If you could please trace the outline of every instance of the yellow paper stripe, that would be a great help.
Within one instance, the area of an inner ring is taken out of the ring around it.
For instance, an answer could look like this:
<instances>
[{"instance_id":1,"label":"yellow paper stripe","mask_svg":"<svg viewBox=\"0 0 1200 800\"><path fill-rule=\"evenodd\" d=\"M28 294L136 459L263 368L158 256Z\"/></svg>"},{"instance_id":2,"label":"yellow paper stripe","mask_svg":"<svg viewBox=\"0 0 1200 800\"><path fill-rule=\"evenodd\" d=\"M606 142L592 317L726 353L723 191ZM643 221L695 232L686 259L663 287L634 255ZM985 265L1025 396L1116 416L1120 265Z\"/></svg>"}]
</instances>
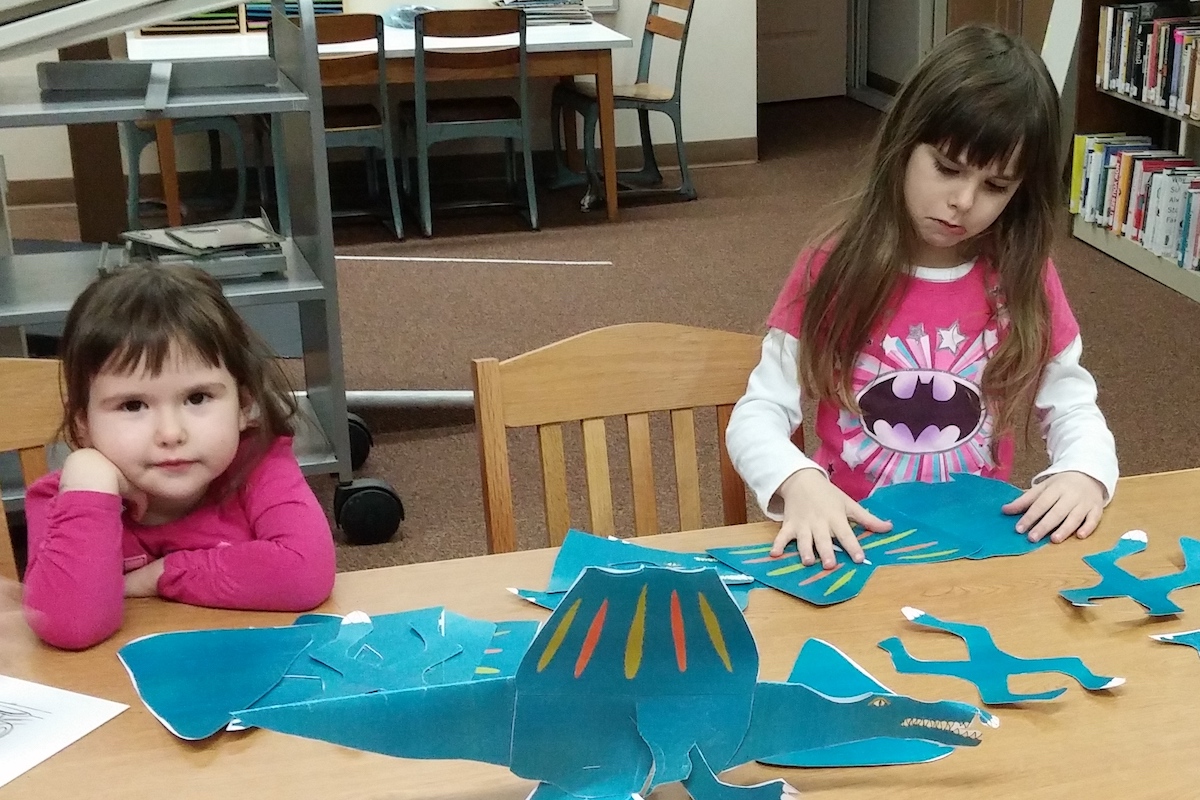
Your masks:
<instances>
[{"instance_id":1,"label":"yellow paper stripe","mask_svg":"<svg viewBox=\"0 0 1200 800\"><path fill-rule=\"evenodd\" d=\"M788 574L805 569L808 565L798 562L798 563L768 571L766 574L769 577L773 577Z\"/></svg>"},{"instance_id":2,"label":"yellow paper stripe","mask_svg":"<svg viewBox=\"0 0 1200 800\"><path fill-rule=\"evenodd\" d=\"M566 636L583 599L579 597L563 617L553 634L538 662L537 669L539 673L545 669L553 659Z\"/></svg>"},{"instance_id":3,"label":"yellow paper stripe","mask_svg":"<svg viewBox=\"0 0 1200 800\"><path fill-rule=\"evenodd\" d=\"M934 552L909 555L905 556L900 556L897 560L917 560L943 556L952 554L958 551L958 548Z\"/></svg>"},{"instance_id":4,"label":"yellow paper stripe","mask_svg":"<svg viewBox=\"0 0 1200 800\"><path fill-rule=\"evenodd\" d=\"M478 666L475 670L475 674L482 675L490 675L497 674L501 671L497 668L482 666Z\"/></svg>"},{"instance_id":5,"label":"yellow paper stripe","mask_svg":"<svg viewBox=\"0 0 1200 800\"><path fill-rule=\"evenodd\" d=\"M851 580L857 570L855 569L851 569L831 584L831 586L824 592L824 596L828 596L835 592Z\"/></svg>"},{"instance_id":6,"label":"yellow paper stripe","mask_svg":"<svg viewBox=\"0 0 1200 800\"><path fill-rule=\"evenodd\" d=\"M633 679L639 671L643 655L646 608L648 585L644 585L639 597L627 639L624 663L625 678Z\"/></svg>"},{"instance_id":7,"label":"yellow paper stripe","mask_svg":"<svg viewBox=\"0 0 1200 800\"><path fill-rule=\"evenodd\" d=\"M862 550L866 550L883 545L889 544L902 539L916 532L916 529L911 529L906 531L899 533L880 539L871 541L871 542L862 546Z\"/></svg>"},{"instance_id":8,"label":"yellow paper stripe","mask_svg":"<svg viewBox=\"0 0 1200 800\"><path fill-rule=\"evenodd\" d=\"M699 606L703 621L710 640L728 672L733 671L730 657L723 636L719 621L703 593L699 593Z\"/></svg>"},{"instance_id":9,"label":"yellow paper stripe","mask_svg":"<svg viewBox=\"0 0 1200 800\"><path fill-rule=\"evenodd\" d=\"M772 544L762 546L757 546L749 548L729 551L729 555L753 555L771 551Z\"/></svg>"}]
</instances>

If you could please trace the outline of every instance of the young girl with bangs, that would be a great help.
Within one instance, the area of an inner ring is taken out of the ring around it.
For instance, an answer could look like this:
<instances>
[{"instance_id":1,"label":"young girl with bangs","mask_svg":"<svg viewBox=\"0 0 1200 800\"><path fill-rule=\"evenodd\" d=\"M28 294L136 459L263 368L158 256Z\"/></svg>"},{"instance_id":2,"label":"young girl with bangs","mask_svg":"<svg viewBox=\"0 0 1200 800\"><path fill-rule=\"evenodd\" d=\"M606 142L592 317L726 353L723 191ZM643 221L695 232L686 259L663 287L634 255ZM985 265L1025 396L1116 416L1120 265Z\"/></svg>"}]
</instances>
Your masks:
<instances>
[{"instance_id":1,"label":"young girl with bangs","mask_svg":"<svg viewBox=\"0 0 1200 800\"><path fill-rule=\"evenodd\" d=\"M293 421L297 411L293 395L268 347L244 324L213 278L197 268L133 266L96 279L77 299L67 317L61 348L64 389L64 435L73 448L61 469L35 482L26 492L28 555L23 602L30 627L47 643L67 649L87 648L113 635L122 623L123 597L156 597L216 608L286 611L309 610L324 601L332 590L336 564L331 529L292 452Z\"/></svg>"},{"instance_id":2,"label":"young girl with bangs","mask_svg":"<svg viewBox=\"0 0 1200 800\"><path fill-rule=\"evenodd\" d=\"M857 563L864 556L850 523L881 533L892 527L857 504L877 486L908 481L943 482L959 471L1006 480L1012 470L1015 433L1036 419L1048 446L1050 465L1019 498L1002 508L1031 541L1087 536L1094 530L1118 478L1114 440L1098 407L1095 380L1080 364L1081 336L1048 252L1063 201L1058 92L1039 56L1020 40L993 29L973 26L956 30L935 47L899 92L875 140L870 176L842 222L799 258L768 319L761 359L730 419L725 438L732 461L768 516L782 522L772 555L795 539L803 563L834 567L834 541ZM809 459L790 439L801 424L801 398L816 400L817 452Z\"/></svg>"}]
</instances>

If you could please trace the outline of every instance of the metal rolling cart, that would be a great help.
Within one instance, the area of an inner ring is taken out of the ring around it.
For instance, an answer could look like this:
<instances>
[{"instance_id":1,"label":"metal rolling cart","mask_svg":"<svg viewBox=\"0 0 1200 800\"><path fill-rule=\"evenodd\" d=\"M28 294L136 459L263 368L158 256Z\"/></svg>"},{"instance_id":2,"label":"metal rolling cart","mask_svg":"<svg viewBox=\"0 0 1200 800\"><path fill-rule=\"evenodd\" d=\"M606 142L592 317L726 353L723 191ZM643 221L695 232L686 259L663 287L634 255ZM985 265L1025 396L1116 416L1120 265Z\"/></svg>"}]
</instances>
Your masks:
<instances>
[{"instance_id":1,"label":"metal rolling cart","mask_svg":"<svg viewBox=\"0 0 1200 800\"><path fill-rule=\"evenodd\" d=\"M291 216L282 247L287 259L285 272L222 282L227 298L239 309L277 303L297 306L305 385L297 394L305 421L296 438L296 454L306 474L336 473L335 519L352 543L384 542L396 532L404 512L397 492L380 480L355 478L353 472L366 458L372 440L363 420L347 413L343 368L320 81L312 0L299 0L288 17L284 0L272 0L271 57L174 62L70 61L38 64L38 79L0 82L0 127L32 127L245 114L273 114L280 130L274 138L275 157L286 159L286 193ZM74 44L228 5L225 0L0 0L0 61ZM25 325L62 322L73 301L106 261L111 265L121 251L106 247L17 256L0 242L0 342ZM5 214L0 190L0 220Z\"/></svg>"}]
</instances>

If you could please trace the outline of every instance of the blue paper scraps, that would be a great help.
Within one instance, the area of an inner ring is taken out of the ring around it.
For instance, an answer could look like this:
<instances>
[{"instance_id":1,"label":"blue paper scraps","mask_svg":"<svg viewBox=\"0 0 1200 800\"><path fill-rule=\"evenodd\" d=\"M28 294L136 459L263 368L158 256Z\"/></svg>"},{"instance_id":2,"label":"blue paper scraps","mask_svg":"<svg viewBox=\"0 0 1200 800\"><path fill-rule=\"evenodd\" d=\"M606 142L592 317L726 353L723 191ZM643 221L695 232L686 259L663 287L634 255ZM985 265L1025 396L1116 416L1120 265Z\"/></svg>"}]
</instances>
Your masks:
<instances>
[{"instance_id":1,"label":"blue paper scraps","mask_svg":"<svg viewBox=\"0 0 1200 800\"><path fill-rule=\"evenodd\" d=\"M1200 584L1200 540L1181 536L1179 543L1184 556L1185 566L1181 572L1150 578L1137 578L1116 564L1121 558L1144 551L1148 542L1148 535L1139 529L1124 533L1113 549L1083 557L1084 561L1101 576L1100 582L1091 587L1060 591L1060 595L1075 606L1091 606L1094 600L1115 597L1129 597L1143 607L1149 616L1164 616L1182 613L1183 609L1168 598L1171 593L1178 589Z\"/></svg>"},{"instance_id":2,"label":"blue paper scraps","mask_svg":"<svg viewBox=\"0 0 1200 800\"><path fill-rule=\"evenodd\" d=\"M1193 630L1189 631L1161 634L1154 634L1149 637L1163 643L1186 645L1200 652L1200 630Z\"/></svg>"},{"instance_id":3,"label":"blue paper scraps","mask_svg":"<svg viewBox=\"0 0 1200 800\"><path fill-rule=\"evenodd\" d=\"M779 780L764 788L728 786L713 776L744 762L878 738L929 741L945 746L974 746L983 735L976 722L995 725L995 718L971 705L950 701L928 703L867 687L853 696L832 697L802 684L758 682L758 653L747 623L715 570L685 570L646 566L623 571L587 567L538 632L514 674L475 681L317 700L245 711L245 721L256 726L385 754L414 758L463 758L508 766L515 774L541 782L530 797L546 800L643 797L660 784L681 781L696 799L779 797L789 789Z\"/></svg>"},{"instance_id":4,"label":"blue paper scraps","mask_svg":"<svg viewBox=\"0 0 1200 800\"><path fill-rule=\"evenodd\" d=\"M1001 507L1023 494L1020 489L1002 481L959 473L952 480L939 483L900 483L878 489L861 503L873 513L894 523L890 532L876 533L854 527L866 555L863 563L856 564L835 544L835 567L826 570L820 563L804 566L794 542L788 544L780 558L770 557L771 544L710 549L708 553L723 563L765 585L816 605L832 605L857 597L878 567L1024 554L1047 544L1048 538L1033 544L1015 531L1016 518L1001 512Z\"/></svg>"},{"instance_id":5,"label":"blue paper scraps","mask_svg":"<svg viewBox=\"0 0 1200 800\"><path fill-rule=\"evenodd\" d=\"M975 684L979 691L982 702L988 705L1050 700L1065 692L1065 687L1038 693L1014 693L1008 689L1008 678L1012 675L1055 672L1071 677L1090 692L1116 688L1125 682L1124 678L1099 676L1089 670L1078 657L1069 657L1025 659L1013 656L997 648L989 631L984 626L945 621L917 609L906 607L902 611L909 620L921 626L951 633L963 639L968 649L968 659L958 661L921 661L910 656L899 638L891 637L878 644L889 653L897 671L906 674L926 674L956 677Z\"/></svg>"},{"instance_id":6,"label":"blue paper scraps","mask_svg":"<svg viewBox=\"0 0 1200 800\"><path fill-rule=\"evenodd\" d=\"M545 591L511 588L510 592L536 605L553 610L584 569L591 567L602 567L624 570L645 566L660 566L681 569L711 568L716 570L733 595L739 607L744 610L748 604L748 594L751 589L762 587L753 578L728 567L709 554L677 552L651 548L613 537L602 537L571 529L567 533L558 553Z\"/></svg>"}]
</instances>

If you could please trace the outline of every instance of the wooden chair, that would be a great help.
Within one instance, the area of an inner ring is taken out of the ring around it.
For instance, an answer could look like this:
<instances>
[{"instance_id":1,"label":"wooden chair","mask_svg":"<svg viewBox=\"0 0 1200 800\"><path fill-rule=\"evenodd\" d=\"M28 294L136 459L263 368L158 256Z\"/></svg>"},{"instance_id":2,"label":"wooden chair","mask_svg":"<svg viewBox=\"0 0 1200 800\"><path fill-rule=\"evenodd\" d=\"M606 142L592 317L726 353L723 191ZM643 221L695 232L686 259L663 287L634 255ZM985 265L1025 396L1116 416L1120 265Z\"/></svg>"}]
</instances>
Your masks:
<instances>
[{"instance_id":1,"label":"wooden chair","mask_svg":"<svg viewBox=\"0 0 1200 800\"><path fill-rule=\"evenodd\" d=\"M16 451L19 455L23 479L27 486L48 472L47 447L56 436L62 420L62 402L60 388L60 366L57 360L39 359L0 358L0 408L5 409L0 419L0 452ZM16 579L18 574L15 556L5 516L0 513L0 577Z\"/></svg>"},{"instance_id":2,"label":"wooden chair","mask_svg":"<svg viewBox=\"0 0 1200 800\"><path fill-rule=\"evenodd\" d=\"M500 362L494 358L473 360L475 403L489 553L516 550L516 535L506 429L537 426L540 446L546 520L550 546L559 545L570 525L563 440L563 423L581 421L591 532L600 535L615 535L604 417L624 416L628 430L635 534L659 533L650 439L649 412L670 412L681 529L701 528L701 505L693 409L714 406L717 410L722 503L725 524L743 524L747 518L745 489L725 450L724 433L734 403L745 392L748 376L760 358L761 338L752 335L658 323L630 323L589 331Z\"/></svg>"},{"instance_id":3,"label":"wooden chair","mask_svg":"<svg viewBox=\"0 0 1200 800\"><path fill-rule=\"evenodd\" d=\"M694 0L650 0L634 84L614 86L614 109L636 109L639 120L643 164L640 170L619 172L619 188L623 195L661 193L663 180L656 161L648 113L652 111L663 113L672 121L681 180L679 188L669 191L689 200L696 200L697 194L690 176L682 130L681 100L684 59ZM586 182L588 190L580 205L586 210L599 201L603 193L595 152L595 132L600 118L595 82L586 80L562 82L554 90L551 103L552 143L557 173L552 184L553 188L579 185ZM656 37L674 40L677 44L673 85L655 83L651 78L652 56ZM568 167L560 141L560 127L564 136L574 137L573 115L578 113L583 119L585 169L583 175L576 174ZM675 15L682 14L682 21L671 19L664 15L663 6L676 9Z\"/></svg>"}]
</instances>

